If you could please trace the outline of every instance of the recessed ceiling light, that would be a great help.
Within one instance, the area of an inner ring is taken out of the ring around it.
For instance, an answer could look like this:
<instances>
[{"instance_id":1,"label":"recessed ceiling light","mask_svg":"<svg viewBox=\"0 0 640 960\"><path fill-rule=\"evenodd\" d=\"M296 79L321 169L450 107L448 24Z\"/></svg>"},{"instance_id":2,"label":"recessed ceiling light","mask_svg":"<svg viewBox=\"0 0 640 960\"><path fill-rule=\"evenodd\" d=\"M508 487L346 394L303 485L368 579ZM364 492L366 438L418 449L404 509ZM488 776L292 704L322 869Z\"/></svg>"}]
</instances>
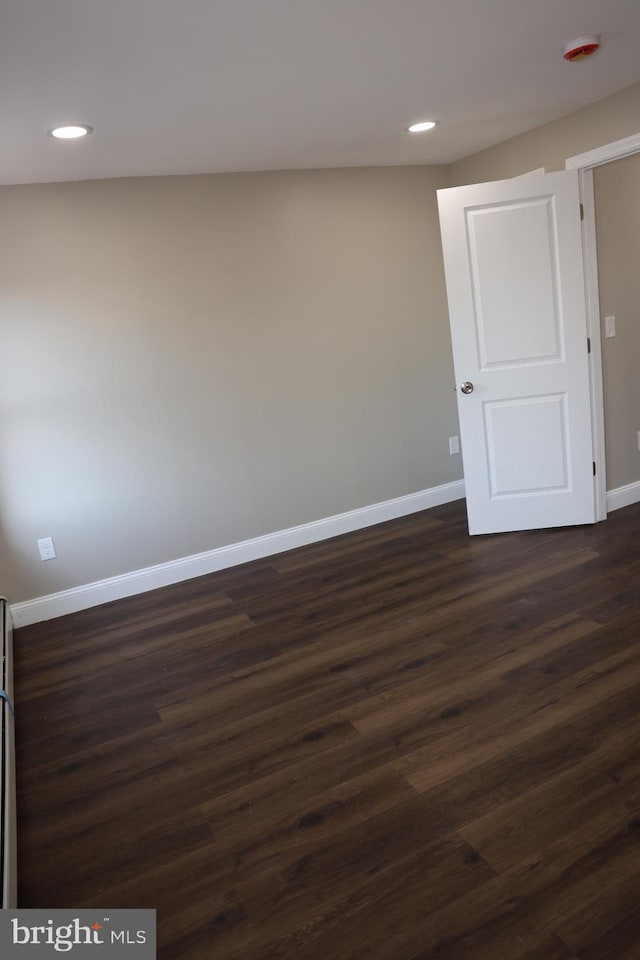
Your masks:
<instances>
[{"instance_id":1,"label":"recessed ceiling light","mask_svg":"<svg viewBox=\"0 0 640 960\"><path fill-rule=\"evenodd\" d=\"M427 131L433 129L437 125L437 121L423 121L412 124L408 127L408 131L414 133L422 132Z\"/></svg>"},{"instance_id":2,"label":"recessed ceiling light","mask_svg":"<svg viewBox=\"0 0 640 960\"><path fill-rule=\"evenodd\" d=\"M57 139L62 139L64 140L82 138L92 132L93 128L88 125L67 125L54 128L49 131L49 135Z\"/></svg>"}]
</instances>

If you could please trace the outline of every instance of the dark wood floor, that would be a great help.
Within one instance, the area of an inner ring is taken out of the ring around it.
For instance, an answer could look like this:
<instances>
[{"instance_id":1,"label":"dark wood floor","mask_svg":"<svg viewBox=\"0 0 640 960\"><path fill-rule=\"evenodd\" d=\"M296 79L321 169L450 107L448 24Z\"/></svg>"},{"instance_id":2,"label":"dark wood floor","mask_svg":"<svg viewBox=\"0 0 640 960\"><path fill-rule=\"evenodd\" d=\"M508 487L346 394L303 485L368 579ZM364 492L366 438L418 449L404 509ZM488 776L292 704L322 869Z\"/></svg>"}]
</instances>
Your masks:
<instances>
[{"instance_id":1,"label":"dark wood floor","mask_svg":"<svg viewBox=\"0 0 640 960\"><path fill-rule=\"evenodd\" d=\"M620 510L599 526L468 539L463 503L455 503L335 540L19 631L16 658L21 905L28 906L156 907L161 960L264 960L278 957L319 960L638 960L640 949L640 505Z\"/></svg>"}]
</instances>

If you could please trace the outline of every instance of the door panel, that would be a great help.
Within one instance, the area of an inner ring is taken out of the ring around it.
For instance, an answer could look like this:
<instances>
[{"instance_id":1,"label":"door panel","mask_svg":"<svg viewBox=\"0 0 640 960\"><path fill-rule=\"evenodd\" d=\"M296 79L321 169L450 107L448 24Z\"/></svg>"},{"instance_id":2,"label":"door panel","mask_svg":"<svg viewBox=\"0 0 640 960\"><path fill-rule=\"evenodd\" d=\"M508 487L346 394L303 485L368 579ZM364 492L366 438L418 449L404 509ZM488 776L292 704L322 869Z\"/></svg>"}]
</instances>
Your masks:
<instances>
[{"instance_id":1,"label":"door panel","mask_svg":"<svg viewBox=\"0 0 640 960\"><path fill-rule=\"evenodd\" d=\"M547 197L533 202L467 211L467 227L478 330L481 367L559 358L561 351L560 326L558 312L558 261L554 242L553 213ZM519 243L518 238L524 232L529 237L526 246ZM514 299L520 305L518 310L513 309Z\"/></svg>"},{"instance_id":2,"label":"door panel","mask_svg":"<svg viewBox=\"0 0 640 960\"><path fill-rule=\"evenodd\" d=\"M472 382L474 391L466 394L457 389L470 533L481 533L595 522L586 321L577 174L571 171L438 191L456 380Z\"/></svg>"},{"instance_id":3,"label":"door panel","mask_svg":"<svg viewBox=\"0 0 640 960\"><path fill-rule=\"evenodd\" d=\"M566 452L566 395L557 395L488 402L484 404L485 426L488 439L488 453L491 497L495 497L541 494L554 490L566 491L569 486Z\"/></svg>"}]
</instances>

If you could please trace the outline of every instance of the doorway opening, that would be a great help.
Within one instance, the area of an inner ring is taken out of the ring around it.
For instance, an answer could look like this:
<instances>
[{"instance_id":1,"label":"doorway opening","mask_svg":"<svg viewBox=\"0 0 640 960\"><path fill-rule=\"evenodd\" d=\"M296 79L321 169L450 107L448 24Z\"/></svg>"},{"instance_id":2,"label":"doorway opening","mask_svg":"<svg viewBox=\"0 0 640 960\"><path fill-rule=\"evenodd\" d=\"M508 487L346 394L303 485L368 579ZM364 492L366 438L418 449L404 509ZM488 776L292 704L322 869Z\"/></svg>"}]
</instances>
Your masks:
<instances>
[{"instance_id":1,"label":"doorway opening","mask_svg":"<svg viewBox=\"0 0 640 960\"><path fill-rule=\"evenodd\" d=\"M595 459L603 467L596 473L594 488L596 520L605 520L607 512L640 500L640 482L631 483L607 492L606 450L605 435L605 407L601 329L601 322L596 223L596 203L593 170L611 162L640 153L640 133L572 157L566 160L564 168L578 170L580 195L583 209L583 250L586 293L587 327L591 345L589 360L591 387L591 415Z\"/></svg>"}]
</instances>

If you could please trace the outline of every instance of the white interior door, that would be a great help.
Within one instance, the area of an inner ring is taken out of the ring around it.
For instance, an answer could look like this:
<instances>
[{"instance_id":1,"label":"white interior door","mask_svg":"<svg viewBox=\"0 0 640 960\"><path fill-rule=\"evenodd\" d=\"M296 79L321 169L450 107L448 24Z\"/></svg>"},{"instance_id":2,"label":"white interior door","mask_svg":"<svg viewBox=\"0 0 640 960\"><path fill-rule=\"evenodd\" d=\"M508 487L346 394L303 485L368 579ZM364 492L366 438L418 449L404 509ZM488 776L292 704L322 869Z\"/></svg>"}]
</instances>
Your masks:
<instances>
[{"instance_id":1,"label":"white interior door","mask_svg":"<svg viewBox=\"0 0 640 960\"><path fill-rule=\"evenodd\" d=\"M470 534L475 534L595 522L587 332L577 171L565 171L438 191Z\"/></svg>"}]
</instances>

